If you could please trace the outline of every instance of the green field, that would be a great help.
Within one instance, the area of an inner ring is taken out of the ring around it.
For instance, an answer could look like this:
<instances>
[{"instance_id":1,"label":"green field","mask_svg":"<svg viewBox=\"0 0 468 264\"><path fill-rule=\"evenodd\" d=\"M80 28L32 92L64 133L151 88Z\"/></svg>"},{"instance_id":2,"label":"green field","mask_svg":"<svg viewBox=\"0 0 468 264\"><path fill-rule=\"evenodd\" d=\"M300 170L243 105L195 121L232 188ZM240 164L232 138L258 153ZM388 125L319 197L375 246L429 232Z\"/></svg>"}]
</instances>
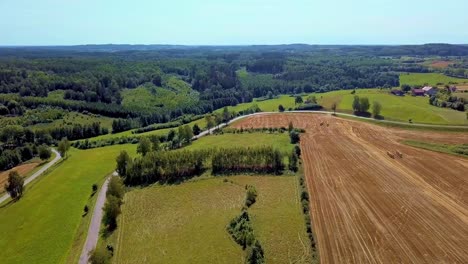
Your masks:
<instances>
[{"instance_id":1,"label":"green field","mask_svg":"<svg viewBox=\"0 0 468 264\"><path fill-rule=\"evenodd\" d=\"M198 103L198 92L192 90L188 84L174 77L170 77L167 81L164 88L155 86L150 84L133 89L124 89L122 92L122 105L130 109L134 109L142 111L157 111L163 109L173 110L182 105L188 105Z\"/></svg>"},{"instance_id":2,"label":"green field","mask_svg":"<svg viewBox=\"0 0 468 264\"><path fill-rule=\"evenodd\" d=\"M290 140L287 133L274 133L270 134L266 133L255 132L253 133L248 133L238 134L228 133L217 135L212 135L206 136L192 142L191 145L185 147L182 149L193 150L200 150L212 148L220 148L243 147L247 146L252 147L269 146L273 146L279 149L282 153L289 154L292 150L294 145L290 144Z\"/></svg>"},{"instance_id":3,"label":"green field","mask_svg":"<svg viewBox=\"0 0 468 264\"><path fill-rule=\"evenodd\" d=\"M400 84L417 85L422 86L426 84L429 85L434 86L454 84L468 84L468 79L456 78L437 73L401 73L400 76Z\"/></svg>"},{"instance_id":4,"label":"green field","mask_svg":"<svg viewBox=\"0 0 468 264\"><path fill-rule=\"evenodd\" d=\"M136 134L132 134L132 133L135 129L112 134L112 133L99 136L91 138L88 140L93 141L107 139L123 137L135 136L138 137L142 136L159 135L165 135L169 133L169 131L173 129L175 130L179 129L176 127L174 128L167 128L155 130L143 133ZM206 122L205 118L200 118L202 119L195 120L185 125L187 125L191 127L196 124L201 128L204 129L206 128Z\"/></svg>"},{"instance_id":5,"label":"green field","mask_svg":"<svg viewBox=\"0 0 468 264\"><path fill-rule=\"evenodd\" d=\"M114 119L108 117L97 115L89 114L87 115L76 112L66 112L62 119L55 120L50 123L42 123L30 126L31 128L36 129L54 128L62 125L85 124L91 124L98 121L101 125L101 127L107 127L111 132L112 128L112 123Z\"/></svg>"},{"instance_id":6,"label":"green field","mask_svg":"<svg viewBox=\"0 0 468 264\"><path fill-rule=\"evenodd\" d=\"M459 156L466 157L468 158L468 144L455 145L447 144L441 144L425 142L409 140L407 140L402 143L412 146L429 150L445 153Z\"/></svg>"},{"instance_id":7,"label":"green field","mask_svg":"<svg viewBox=\"0 0 468 264\"><path fill-rule=\"evenodd\" d=\"M66 263L69 254L77 255L77 251L81 251L81 245L73 246L74 240L82 221L83 207L90 203L91 185L99 182L115 168L115 158L121 150L126 150L135 155L135 145L118 145L109 147L87 150L81 150L71 149L69 158L58 165L49 173L26 187L25 194L18 202L5 204L0 207L0 249L0 255L1 263Z\"/></svg>"},{"instance_id":8,"label":"green field","mask_svg":"<svg viewBox=\"0 0 468 264\"><path fill-rule=\"evenodd\" d=\"M382 110L381 114L386 120L390 120L407 122L411 118L414 123L440 124L461 125L468 125L468 121L466 118L466 113L446 108L441 108L430 105L427 97L400 96L396 96L389 94L388 90L368 89L358 89L355 95L369 98L371 104L375 101L381 102ZM322 94L317 94L318 102L326 108L330 109L332 102L339 102L337 111L351 113L352 111L352 103L354 96L350 91L335 91Z\"/></svg>"},{"instance_id":9,"label":"green field","mask_svg":"<svg viewBox=\"0 0 468 264\"><path fill-rule=\"evenodd\" d=\"M134 189L126 194L122 208L122 214L119 220L117 251L113 262L120 263L136 263L144 259L149 263L242 263L244 255L240 247L230 237L226 230L226 226L232 218L239 214L245 197L245 184L253 184L258 192L257 203L250 208L255 233L264 248L267 263L307 263L310 258L310 252L307 248L307 237L305 231L305 225L298 197L297 177L291 176L234 176L226 178L233 182L223 182L224 177L195 180L178 185L155 185L151 187Z\"/></svg>"}]
</instances>

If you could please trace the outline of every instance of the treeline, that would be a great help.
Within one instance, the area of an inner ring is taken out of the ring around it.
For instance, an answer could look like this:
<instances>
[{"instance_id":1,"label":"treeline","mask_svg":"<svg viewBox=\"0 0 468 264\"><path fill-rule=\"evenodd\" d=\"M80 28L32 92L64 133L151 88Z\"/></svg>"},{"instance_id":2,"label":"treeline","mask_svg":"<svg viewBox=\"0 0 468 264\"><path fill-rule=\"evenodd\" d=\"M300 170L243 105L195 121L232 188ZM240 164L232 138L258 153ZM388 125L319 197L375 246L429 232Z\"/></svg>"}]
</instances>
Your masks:
<instances>
[{"instance_id":1,"label":"treeline","mask_svg":"<svg viewBox=\"0 0 468 264\"><path fill-rule=\"evenodd\" d=\"M279 151L270 147L260 147L256 148L216 149L197 151L191 151L183 150L175 152L173 151L144 151L142 156L132 160L124 150L117 158L117 171L124 179L124 183L128 185L141 185L150 184L156 182L170 183L179 182L192 177L199 175L206 169L206 164L211 164L213 174L254 173L270 173L279 174L284 170L283 156Z\"/></svg>"},{"instance_id":2,"label":"treeline","mask_svg":"<svg viewBox=\"0 0 468 264\"><path fill-rule=\"evenodd\" d=\"M249 148L241 148L219 149L213 155L211 165L213 174L227 174L250 173L266 173L281 174L284 168L283 156L279 150L265 146L267 147Z\"/></svg>"},{"instance_id":3,"label":"treeline","mask_svg":"<svg viewBox=\"0 0 468 264\"><path fill-rule=\"evenodd\" d=\"M59 126L43 130L51 136L55 140L59 140L63 138L67 138L70 140L76 140L80 139L89 138L109 133L108 129L104 127L101 127L100 122L94 122L91 124L78 124Z\"/></svg>"},{"instance_id":4,"label":"treeline","mask_svg":"<svg viewBox=\"0 0 468 264\"><path fill-rule=\"evenodd\" d=\"M166 123L152 125L140 128L133 131L131 132L134 134L138 134L156 130L170 128L178 127L200 119L203 118L203 115L191 115L187 116L184 116L173 121Z\"/></svg>"},{"instance_id":5,"label":"treeline","mask_svg":"<svg viewBox=\"0 0 468 264\"><path fill-rule=\"evenodd\" d=\"M429 104L439 107L446 108L450 108L459 111L463 111L468 110L468 103L464 98L460 97L454 96L449 87L445 87L444 89L439 89L437 93L429 98Z\"/></svg>"}]
</instances>

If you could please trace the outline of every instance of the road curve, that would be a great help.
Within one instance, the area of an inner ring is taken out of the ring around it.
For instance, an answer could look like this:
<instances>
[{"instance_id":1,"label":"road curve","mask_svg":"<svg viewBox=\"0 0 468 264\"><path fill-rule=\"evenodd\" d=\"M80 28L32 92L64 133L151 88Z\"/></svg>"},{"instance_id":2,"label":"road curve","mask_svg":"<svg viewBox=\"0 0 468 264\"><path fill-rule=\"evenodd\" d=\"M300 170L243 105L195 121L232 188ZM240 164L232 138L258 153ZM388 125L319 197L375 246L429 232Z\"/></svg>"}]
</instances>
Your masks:
<instances>
[{"instance_id":1,"label":"road curve","mask_svg":"<svg viewBox=\"0 0 468 264\"><path fill-rule=\"evenodd\" d=\"M90 224L88 229L86 241L83 248L81 255L80 254L79 264L87 264L89 259L89 254L97 245L100 228L103 215L103 210L104 204L106 200L106 195L110 178L117 175L116 171L109 177L108 176L98 194L97 200L94 208L93 213Z\"/></svg>"},{"instance_id":2,"label":"road curve","mask_svg":"<svg viewBox=\"0 0 468 264\"><path fill-rule=\"evenodd\" d=\"M330 114L334 114L334 112L328 111L314 111L294 110L296 111L274 112L259 112L251 114L239 116L233 119L226 123L219 124L219 125L208 130L206 130L197 135L192 138L195 140L206 135L210 134L217 129L222 128L238 120L252 116L268 114L291 113L307 113ZM380 120L372 118L363 117L350 114L335 112L339 116L344 116L351 117L364 120L368 120L373 121L378 123L382 123L402 125L413 126L417 127L440 128L459 128L468 130L468 126L446 125L437 125L427 124L413 123L409 123L394 121L384 120Z\"/></svg>"},{"instance_id":3,"label":"road curve","mask_svg":"<svg viewBox=\"0 0 468 264\"><path fill-rule=\"evenodd\" d=\"M56 150L53 148L50 149L56 154L56 157L48 163L41 168L39 170L29 177L25 179L24 185L26 185L28 184L37 178L48 169L56 163L62 158L61 154ZM7 193L0 197L0 204L1 204L5 201L10 198L9 194Z\"/></svg>"}]
</instances>

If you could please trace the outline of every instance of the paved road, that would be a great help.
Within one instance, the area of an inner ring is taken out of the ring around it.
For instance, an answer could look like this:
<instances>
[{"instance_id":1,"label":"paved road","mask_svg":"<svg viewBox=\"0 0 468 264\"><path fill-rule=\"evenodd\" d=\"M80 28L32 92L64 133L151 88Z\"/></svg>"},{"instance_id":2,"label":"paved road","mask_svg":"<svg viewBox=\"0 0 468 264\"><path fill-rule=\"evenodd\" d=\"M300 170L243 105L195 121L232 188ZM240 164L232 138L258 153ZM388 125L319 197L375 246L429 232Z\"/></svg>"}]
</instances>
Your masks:
<instances>
[{"instance_id":1,"label":"paved road","mask_svg":"<svg viewBox=\"0 0 468 264\"><path fill-rule=\"evenodd\" d=\"M90 225L88 229L86 241L84 246L79 260L79 264L88 264L89 254L97 245L100 228L103 215L103 210L104 204L106 200L106 194L108 187L109 181L112 176L118 176L115 171L113 174L106 179L101 189L98 194L97 200L94 208L92 217Z\"/></svg>"},{"instance_id":2,"label":"paved road","mask_svg":"<svg viewBox=\"0 0 468 264\"><path fill-rule=\"evenodd\" d=\"M383 123L403 125L413 126L417 127L440 128L460 128L468 130L468 126L444 125L434 125L428 124L410 123L402 122L386 120L381 120L353 115L354 114L339 113L335 113L339 116L345 116L360 119L373 121L379 123ZM202 132L198 135L193 137L194 140L212 133L216 129L225 127L231 123L247 117L258 115L271 114L278 114L281 112L260 112L251 114L240 116L233 119L226 123L223 123L215 127L208 130ZM329 114L334 114L330 111L286 111L282 113L308 113Z\"/></svg>"},{"instance_id":3,"label":"paved road","mask_svg":"<svg viewBox=\"0 0 468 264\"><path fill-rule=\"evenodd\" d=\"M25 179L24 185L27 185L38 177L53 165L59 161L62 158L59 152L52 148L51 150L56 154L56 157L51 161L45 165L32 175L29 177ZM1 204L5 201L10 198L9 194L8 193L0 197L0 204Z\"/></svg>"}]
</instances>

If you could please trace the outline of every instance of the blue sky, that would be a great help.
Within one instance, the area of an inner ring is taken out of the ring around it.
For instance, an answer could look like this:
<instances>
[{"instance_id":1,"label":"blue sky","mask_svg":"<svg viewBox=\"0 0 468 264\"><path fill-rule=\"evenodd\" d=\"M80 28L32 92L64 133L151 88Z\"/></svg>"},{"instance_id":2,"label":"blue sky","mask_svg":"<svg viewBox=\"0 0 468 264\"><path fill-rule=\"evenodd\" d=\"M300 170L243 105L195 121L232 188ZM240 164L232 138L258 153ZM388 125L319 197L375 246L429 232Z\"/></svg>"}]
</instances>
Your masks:
<instances>
[{"instance_id":1,"label":"blue sky","mask_svg":"<svg viewBox=\"0 0 468 264\"><path fill-rule=\"evenodd\" d=\"M320 44L401 44L442 43L468 43L468 0L446 0L442 1L426 0L310 0L145 0L0 0L0 45L63 45L86 44L182 44L203 45L256 44L282 44L297 43Z\"/></svg>"}]
</instances>

